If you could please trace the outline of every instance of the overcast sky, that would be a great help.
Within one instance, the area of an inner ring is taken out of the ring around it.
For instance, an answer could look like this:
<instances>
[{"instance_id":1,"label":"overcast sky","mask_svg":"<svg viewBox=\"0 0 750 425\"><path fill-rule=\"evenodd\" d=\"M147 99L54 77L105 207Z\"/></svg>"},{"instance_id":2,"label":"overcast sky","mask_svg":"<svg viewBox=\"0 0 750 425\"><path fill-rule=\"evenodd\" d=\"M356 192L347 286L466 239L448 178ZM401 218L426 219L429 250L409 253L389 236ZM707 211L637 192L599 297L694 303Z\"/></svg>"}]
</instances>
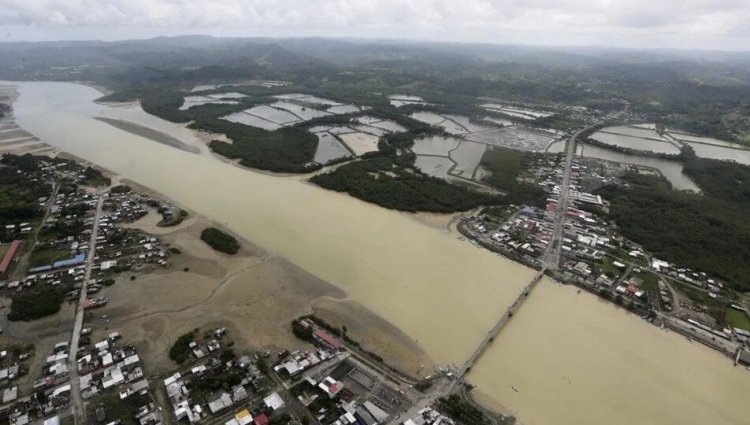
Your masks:
<instances>
[{"instance_id":1,"label":"overcast sky","mask_svg":"<svg viewBox=\"0 0 750 425\"><path fill-rule=\"evenodd\" d=\"M646 48L663 47L733 50L750 50L750 0L0 0L0 37L3 41L92 39L109 40L153 37L158 35L203 34L237 36L312 36L388 38L558 45L597 45Z\"/></svg>"}]
</instances>

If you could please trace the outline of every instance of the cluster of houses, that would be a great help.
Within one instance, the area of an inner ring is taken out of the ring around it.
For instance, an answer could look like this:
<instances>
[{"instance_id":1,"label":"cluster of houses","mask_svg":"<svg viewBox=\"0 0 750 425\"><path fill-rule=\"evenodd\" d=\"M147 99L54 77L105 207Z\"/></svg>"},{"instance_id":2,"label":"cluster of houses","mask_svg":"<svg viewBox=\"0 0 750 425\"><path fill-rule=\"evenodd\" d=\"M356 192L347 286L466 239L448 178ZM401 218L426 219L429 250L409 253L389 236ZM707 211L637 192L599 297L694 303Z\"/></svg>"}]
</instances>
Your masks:
<instances>
[{"instance_id":1,"label":"cluster of houses","mask_svg":"<svg viewBox=\"0 0 750 425\"><path fill-rule=\"evenodd\" d=\"M386 423L391 416L387 411L366 398L358 399L355 393L348 390L344 382L327 374L323 379L317 380L312 377L305 378L299 385L297 398L303 406L309 409L319 423L329 425L374 425Z\"/></svg>"},{"instance_id":2,"label":"cluster of houses","mask_svg":"<svg viewBox=\"0 0 750 425\"><path fill-rule=\"evenodd\" d=\"M45 365L40 378L35 381L34 386L35 391L43 390L46 391L52 388L58 387L62 384L67 383L69 377L68 360L69 355L68 348L69 350L68 342L60 342L55 345L52 353L46 358Z\"/></svg>"},{"instance_id":3,"label":"cluster of houses","mask_svg":"<svg viewBox=\"0 0 750 425\"><path fill-rule=\"evenodd\" d=\"M539 157L519 179L526 183L535 184L544 189L548 196L546 208L523 206L500 226L494 225L487 215L481 214L464 220L460 228L470 237L472 242L533 266L540 266L540 261L553 237L554 221L559 208L560 188L559 184L563 176L563 167L557 159ZM598 224L590 213L571 206L566 211L566 217L574 220L575 224L567 223L566 230L567 234L562 249L566 251L572 251L576 242L581 245L577 248L581 254L592 258L603 255L597 248L604 242L600 239L591 237L591 228ZM575 162L572 167L570 197L572 204L587 204L599 206L603 204L601 197L583 191L578 185L578 176L584 167Z\"/></svg>"},{"instance_id":4,"label":"cluster of houses","mask_svg":"<svg viewBox=\"0 0 750 425\"><path fill-rule=\"evenodd\" d=\"M143 269L148 265L167 266L169 252L161 246L158 239L135 230L122 228L121 225L134 222L147 214L147 207L152 199L132 192L122 193L116 193L110 192L106 198L102 216L99 221L99 233L97 239L97 251L95 259L98 264L94 267L103 272L111 270L128 269Z\"/></svg>"},{"instance_id":5,"label":"cluster of houses","mask_svg":"<svg viewBox=\"0 0 750 425\"><path fill-rule=\"evenodd\" d=\"M193 355L197 359L202 359L208 355L216 352L223 347L219 339L223 338L226 334L226 330L224 327L215 329L212 333L214 338L209 339L203 346L194 340L189 343L189 347Z\"/></svg>"},{"instance_id":6,"label":"cluster of houses","mask_svg":"<svg viewBox=\"0 0 750 425\"><path fill-rule=\"evenodd\" d=\"M282 359L273 369L281 378L294 378L304 371L316 366L336 356L336 352L329 349L320 348L316 352L300 351L291 352L287 357Z\"/></svg>"},{"instance_id":7,"label":"cluster of houses","mask_svg":"<svg viewBox=\"0 0 750 425\"><path fill-rule=\"evenodd\" d=\"M223 339L226 335L226 328L219 328L207 333L207 341L201 344L195 341L188 343L196 362L192 366L174 374L163 381L167 396L172 406L172 413L175 420L184 420L190 423L195 423L225 412L233 408L243 407L234 417L225 423L228 425L268 425L270 417L283 409L285 402L277 393L266 394L269 382L258 366L258 356L254 359L246 355L234 359L233 355L228 359L218 354L226 352L222 348ZM225 390L221 388L209 393L204 392L206 382L228 374L237 377ZM232 345L229 341L223 345Z\"/></svg>"},{"instance_id":8,"label":"cluster of houses","mask_svg":"<svg viewBox=\"0 0 750 425\"><path fill-rule=\"evenodd\" d=\"M230 408L248 402L251 394L258 394L265 390L268 383L254 362L247 355L236 360L223 363L214 357L207 362L199 364L181 372L176 373L164 380L167 395L172 405L175 421L185 419L190 423L195 423L225 411ZM229 391L220 390L207 396L191 396L191 388L198 386L199 381L222 372L227 369L231 369L244 375L239 383L232 386ZM238 418L238 423L247 424L243 420L253 422L257 425L262 422L269 423L263 419L268 418L270 414L281 409L285 402L274 392L263 399L263 404L254 416L249 413Z\"/></svg>"},{"instance_id":9,"label":"cluster of houses","mask_svg":"<svg viewBox=\"0 0 750 425\"><path fill-rule=\"evenodd\" d=\"M8 350L0 350L0 386L5 384L7 382L11 382L19 377L28 373L28 369L25 365L24 362L28 360L33 353L33 348L32 351L23 352L19 353L18 357L14 357Z\"/></svg>"},{"instance_id":10,"label":"cluster of houses","mask_svg":"<svg viewBox=\"0 0 750 425\"><path fill-rule=\"evenodd\" d=\"M403 425L455 425L455 422L450 418L433 409L428 407L420 410L416 416L412 418L410 418L403 422Z\"/></svg>"},{"instance_id":11,"label":"cluster of houses","mask_svg":"<svg viewBox=\"0 0 750 425\"><path fill-rule=\"evenodd\" d=\"M18 292L38 284L43 285L48 285L52 286L73 284L71 285L79 285L83 282L85 270L83 266L77 266L65 270L61 270L39 273L27 274L22 280L14 280L0 283L0 287L4 286L8 289Z\"/></svg>"},{"instance_id":12,"label":"cluster of houses","mask_svg":"<svg viewBox=\"0 0 750 425\"><path fill-rule=\"evenodd\" d=\"M94 209L97 201L95 196L78 188L74 188L67 191L59 190L50 208L49 213L40 231L40 237L35 248L35 252L52 251L69 252L68 257L55 259L43 264L35 264L29 269L29 273L40 273L80 266L84 264L86 256L85 252L89 249L89 236L92 231Z\"/></svg>"},{"instance_id":13,"label":"cluster of houses","mask_svg":"<svg viewBox=\"0 0 750 425\"><path fill-rule=\"evenodd\" d=\"M120 345L116 342L122 337L116 332L112 332L107 338L93 344L93 348L83 347L77 354L76 358L82 397L88 399L104 391L114 388L119 386L120 398L126 398L133 393L146 393L148 389L148 382L144 377L139 357L134 346L130 345Z\"/></svg>"}]
</instances>

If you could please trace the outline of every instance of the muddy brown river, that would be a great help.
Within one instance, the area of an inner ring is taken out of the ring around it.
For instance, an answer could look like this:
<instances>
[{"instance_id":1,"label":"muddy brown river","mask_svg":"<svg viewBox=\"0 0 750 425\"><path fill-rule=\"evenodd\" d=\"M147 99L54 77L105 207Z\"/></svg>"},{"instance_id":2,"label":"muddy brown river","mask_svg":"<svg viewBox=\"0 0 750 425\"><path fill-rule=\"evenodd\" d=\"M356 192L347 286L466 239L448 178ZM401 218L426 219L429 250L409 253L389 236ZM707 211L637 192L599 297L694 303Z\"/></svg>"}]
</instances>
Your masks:
<instances>
[{"instance_id":1,"label":"muddy brown river","mask_svg":"<svg viewBox=\"0 0 750 425\"><path fill-rule=\"evenodd\" d=\"M48 144L90 161L156 191L225 226L271 252L283 256L309 272L345 290L348 296L385 318L419 342L435 362L461 364L534 273L530 269L456 239L456 235L423 224L405 214L391 211L307 183L303 177L273 176L235 167L214 157L191 130L146 114L137 107L114 107L92 103L100 94L95 89L74 83L18 83L20 95L14 107L18 124ZM743 396L750 393L750 372L733 366L728 359L674 334L668 334L589 295L578 295L574 289L543 282L469 375L490 403L498 403L515 412L525 424L748 424L750 405ZM95 116L127 121L165 133L199 149L196 154L155 142L102 122Z\"/></svg>"}]
</instances>

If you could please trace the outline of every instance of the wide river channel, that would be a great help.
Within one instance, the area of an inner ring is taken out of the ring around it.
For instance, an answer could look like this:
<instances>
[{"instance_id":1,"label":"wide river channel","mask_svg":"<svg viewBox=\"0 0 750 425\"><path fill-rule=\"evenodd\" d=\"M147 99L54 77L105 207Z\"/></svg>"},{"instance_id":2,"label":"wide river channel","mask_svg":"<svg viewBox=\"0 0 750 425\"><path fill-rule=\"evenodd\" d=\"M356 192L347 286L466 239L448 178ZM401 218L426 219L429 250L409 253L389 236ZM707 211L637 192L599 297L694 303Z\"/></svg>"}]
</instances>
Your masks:
<instances>
[{"instance_id":1,"label":"wide river channel","mask_svg":"<svg viewBox=\"0 0 750 425\"><path fill-rule=\"evenodd\" d=\"M18 125L50 145L90 161L156 191L205 216L223 224L272 253L283 256L309 272L345 290L349 297L384 317L420 343L435 362L461 364L533 275L530 269L458 240L454 234L427 226L403 213L390 211L307 183L303 177L281 177L245 170L218 160L202 147L199 155L179 150L127 132L93 118L104 117L134 122L169 134L195 147L202 143L190 130L146 114L138 108L114 107L93 103L100 93L92 88L71 83L18 83L20 94L14 108ZM743 424L750 418L750 373L743 368L734 368L727 358L672 333L667 333L573 288L543 282L468 377L489 403L501 404L518 415L524 424Z\"/></svg>"}]
</instances>

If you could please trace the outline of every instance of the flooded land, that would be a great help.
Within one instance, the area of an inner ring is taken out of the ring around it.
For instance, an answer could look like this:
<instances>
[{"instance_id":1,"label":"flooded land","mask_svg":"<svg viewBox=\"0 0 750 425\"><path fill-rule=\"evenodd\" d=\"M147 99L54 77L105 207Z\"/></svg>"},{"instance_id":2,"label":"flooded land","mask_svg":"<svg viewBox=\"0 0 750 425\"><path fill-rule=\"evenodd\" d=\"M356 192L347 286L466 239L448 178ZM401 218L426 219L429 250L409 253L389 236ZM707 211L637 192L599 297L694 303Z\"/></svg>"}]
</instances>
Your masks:
<instances>
[{"instance_id":1,"label":"flooded land","mask_svg":"<svg viewBox=\"0 0 750 425\"><path fill-rule=\"evenodd\" d=\"M671 184L676 190L685 190L699 192L700 188L686 175L683 172L683 166L678 161L649 156L625 153L589 144L584 143L579 145L579 155L584 157L600 159L615 162L638 165L653 168L659 171Z\"/></svg>"},{"instance_id":2,"label":"flooded land","mask_svg":"<svg viewBox=\"0 0 750 425\"><path fill-rule=\"evenodd\" d=\"M692 148L697 156L703 158L732 161L743 164L750 164L750 149L746 146L713 138L701 137L667 129L660 132L656 130L654 124L640 124L642 125L618 126L606 127L590 136L591 139L613 147L658 154L675 155L679 154L682 146L688 146Z\"/></svg>"},{"instance_id":3,"label":"flooded land","mask_svg":"<svg viewBox=\"0 0 750 425\"><path fill-rule=\"evenodd\" d=\"M176 280L164 287L144 279L140 287L115 286L116 290L147 294L149 299L181 298L184 307L204 300L200 311L224 324L218 310L232 313L239 325L250 329L258 323L263 334L243 333L249 344L272 341L279 324L308 308L329 319L346 321L357 334L394 352L407 340L436 364L462 363L532 277L535 271L457 239L455 234L415 220L414 216L383 209L343 194L322 190L301 177L272 176L236 167L209 154L201 138L183 126L149 116L138 108L114 107L93 103L100 93L89 87L64 83L21 83L15 114L19 126L46 143L90 161L160 193L259 246L262 252L250 253L236 265L217 266L208 258L195 262L194 284ZM720 355L683 337L667 333L592 296L577 293L575 289L544 281L468 376L487 405L501 405L519 415L524 424L706 424L742 424L750 410L743 397L750 391L750 375ZM100 116L129 121L169 134L201 150L197 156L93 119ZM153 320L146 310L162 308L154 305L139 305L120 295L123 310L139 307L143 338L165 338L170 331L166 321ZM368 327L392 327L397 343L385 341L382 334L367 334ZM172 236L179 247L195 244L190 232ZM193 314L180 306L169 318L171 324ZM257 317L257 311L269 311L269 318ZM531 110L517 113L532 117Z\"/></svg>"}]
</instances>

